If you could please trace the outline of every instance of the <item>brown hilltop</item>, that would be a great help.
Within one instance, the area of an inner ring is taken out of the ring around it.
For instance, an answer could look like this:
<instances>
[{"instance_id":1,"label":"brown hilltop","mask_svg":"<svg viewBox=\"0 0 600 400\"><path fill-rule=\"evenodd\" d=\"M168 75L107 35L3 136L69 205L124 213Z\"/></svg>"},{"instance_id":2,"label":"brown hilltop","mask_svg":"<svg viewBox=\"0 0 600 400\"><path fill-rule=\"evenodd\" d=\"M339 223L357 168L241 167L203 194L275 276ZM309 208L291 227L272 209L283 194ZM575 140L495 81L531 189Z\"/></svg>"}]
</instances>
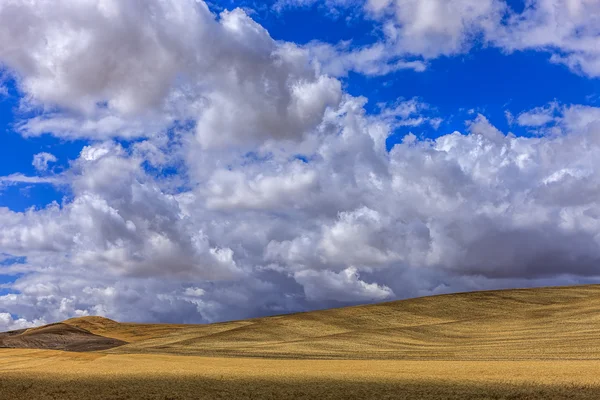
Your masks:
<instances>
[{"instance_id":1,"label":"brown hilltop","mask_svg":"<svg viewBox=\"0 0 600 400\"><path fill-rule=\"evenodd\" d=\"M119 324L118 322L104 317L96 316L87 316L85 317L81 317L73 318L63 321L63 323L72 326L87 330L93 332L103 331L110 330L117 328Z\"/></svg>"},{"instance_id":2,"label":"brown hilltop","mask_svg":"<svg viewBox=\"0 0 600 400\"><path fill-rule=\"evenodd\" d=\"M41 327L22 330L5 333L0 333L0 348L30 348L52 350L59 350L80 352L104 350L127 344L128 343L117 339L104 337L94 334L87 330L64 323L57 323Z\"/></svg>"}]
</instances>

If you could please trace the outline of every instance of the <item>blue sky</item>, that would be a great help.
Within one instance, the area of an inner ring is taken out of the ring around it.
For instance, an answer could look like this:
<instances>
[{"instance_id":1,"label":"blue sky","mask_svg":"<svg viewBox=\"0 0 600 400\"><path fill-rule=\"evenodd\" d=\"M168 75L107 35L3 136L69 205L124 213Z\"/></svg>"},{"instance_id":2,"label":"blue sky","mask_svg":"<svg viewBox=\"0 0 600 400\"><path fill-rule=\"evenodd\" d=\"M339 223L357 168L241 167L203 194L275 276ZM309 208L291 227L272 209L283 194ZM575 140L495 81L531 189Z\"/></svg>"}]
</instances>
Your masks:
<instances>
[{"instance_id":1,"label":"blue sky","mask_svg":"<svg viewBox=\"0 0 600 400\"><path fill-rule=\"evenodd\" d=\"M431 60L425 72L403 70L380 76L366 76L352 72L342 79L346 91L355 96L366 96L369 100L367 111L377 113L379 103L392 103L399 99L410 99L416 97L432 106L431 114L445 117L438 130L428 126L413 128L401 128L389 139L389 146L393 146L407 133L411 131L420 137L432 138L454 131L463 131L471 110L484 114L493 124L504 132L512 132L517 135L530 135L529 129L508 123L505 110L515 115L556 100L566 104L600 105L600 80L572 73L566 66L548 63L549 53L532 50L508 54L503 50L479 45L468 53ZM356 47L377 41L381 35L376 22L358 17L356 9L342 10L333 15L317 2L311 6L285 9L277 13L265 3L252 9L252 1L214 1L211 6L215 12L236 7L251 7L251 16L269 31L273 39L303 44L315 41L331 43L348 40ZM58 140L50 135L26 139L14 130L24 114L19 109L19 100L22 95L10 79L4 83L9 93L0 99L0 129L4 133L0 150L0 175L19 173L30 175L36 172L30 160L38 153L51 150L58 158L56 169L67 168L69 160L76 159L81 150L89 141ZM51 185L33 185L23 184L9 187L0 192L0 205L19 211L32 207L43 207L54 201L60 202L66 193ZM510 1L510 6L518 11L524 6L524 1Z\"/></svg>"},{"instance_id":2,"label":"blue sky","mask_svg":"<svg viewBox=\"0 0 600 400\"><path fill-rule=\"evenodd\" d=\"M593 19L600 7L584 0L478 0L307 0L237 1L149 0L147 7L114 1L79 4L71 0L56 0L57 13L39 1L0 8L0 252L0 313L10 313L9 328L85 314L100 314L121 319L203 322L463 290L594 281L600 275L595 266L600 257L597 146L600 121L600 33ZM25 33L15 20L30 21Z\"/></svg>"}]
</instances>

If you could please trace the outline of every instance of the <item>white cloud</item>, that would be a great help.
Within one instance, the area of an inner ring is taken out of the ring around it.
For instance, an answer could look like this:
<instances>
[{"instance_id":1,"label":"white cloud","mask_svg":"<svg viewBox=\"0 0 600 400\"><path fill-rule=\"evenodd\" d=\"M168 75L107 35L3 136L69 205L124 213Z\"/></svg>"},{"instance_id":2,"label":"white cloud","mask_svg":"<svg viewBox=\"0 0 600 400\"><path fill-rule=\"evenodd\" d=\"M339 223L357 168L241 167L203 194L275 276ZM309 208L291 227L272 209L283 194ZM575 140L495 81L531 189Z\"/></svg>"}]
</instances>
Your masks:
<instances>
[{"instance_id":1,"label":"white cloud","mask_svg":"<svg viewBox=\"0 0 600 400\"><path fill-rule=\"evenodd\" d=\"M121 116L108 110L100 110L92 116L60 112L54 113L48 113L22 121L15 128L25 137L36 137L47 133L68 139L74 139L87 138L99 140L114 137L129 139L154 135L162 130L173 120L169 117L162 115L158 117L151 115L138 116L134 119Z\"/></svg>"},{"instance_id":2,"label":"white cloud","mask_svg":"<svg viewBox=\"0 0 600 400\"><path fill-rule=\"evenodd\" d=\"M504 10L503 2L496 0L456 0L452 1L436 0L368 0L365 6L366 10L372 13L375 18L385 20L383 28L388 44L399 53L418 55L428 58L434 58L443 55L452 55L462 53L469 50L476 39L494 28L499 22Z\"/></svg>"},{"instance_id":3,"label":"white cloud","mask_svg":"<svg viewBox=\"0 0 600 400\"><path fill-rule=\"evenodd\" d=\"M600 4L595 0L527 0L522 12L515 12L506 0L364 0L363 5L363 17L375 21L381 36L375 43L357 46L348 41L335 45L315 43L309 45L315 56L321 60L323 70L333 75L344 76L349 70L369 75L382 75L402 69L426 70L426 61L442 56L450 56L467 53L474 47L492 45L507 52L533 50L549 53L549 62L564 64L575 72L592 77L600 77ZM304 6L312 1L285 1L286 6ZM339 8L345 5L356 6L355 2L342 2L334 5Z\"/></svg>"},{"instance_id":4,"label":"white cloud","mask_svg":"<svg viewBox=\"0 0 600 400\"><path fill-rule=\"evenodd\" d=\"M409 100L399 101L392 105L382 105L382 111L375 117L379 121L385 121L391 129L403 126L416 127L427 123L437 130L443 121L440 117L427 116L426 113L430 113L435 114L435 110L432 110L429 104L424 103L415 98Z\"/></svg>"},{"instance_id":5,"label":"white cloud","mask_svg":"<svg viewBox=\"0 0 600 400\"><path fill-rule=\"evenodd\" d=\"M513 125L515 121L515 117L514 116L509 110L505 110L504 114L508 124L511 125Z\"/></svg>"},{"instance_id":6,"label":"white cloud","mask_svg":"<svg viewBox=\"0 0 600 400\"><path fill-rule=\"evenodd\" d=\"M44 320L40 320L28 321L21 318L17 319L13 319L12 315L8 313L0 313L0 331L7 331L25 329L30 328L36 326L42 325L46 322Z\"/></svg>"},{"instance_id":7,"label":"white cloud","mask_svg":"<svg viewBox=\"0 0 600 400\"><path fill-rule=\"evenodd\" d=\"M483 137L487 140L491 142L495 142L497 144L502 144L505 140L504 134L491 124L485 116L478 114L474 120L467 122L467 126L469 131L472 135L479 135Z\"/></svg>"},{"instance_id":8,"label":"white cloud","mask_svg":"<svg viewBox=\"0 0 600 400\"><path fill-rule=\"evenodd\" d=\"M564 64L573 70L589 76L600 76L600 3L594 0L529 0L526 4L525 8L521 14L511 13L506 24L499 26L490 38L495 44L510 51L531 49L536 50L543 50L552 54L551 61Z\"/></svg>"},{"instance_id":9,"label":"white cloud","mask_svg":"<svg viewBox=\"0 0 600 400\"><path fill-rule=\"evenodd\" d=\"M25 183L34 184L59 184L63 183L63 179L59 176L47 176L43 177L37 176L27 176L20 173L16 173L10 175L4 176L0 176L0 189L4 185L21 184Z\"/></svg>"},{"instance_id":10,"label":"white cloud","mask_svg":"<svg viewBox=\"0 0 600 400\"><path fill-rule=\"evenodd\" d=\"M1 37L0 57L7 66L15 71L18 76L21 87L36 100L85 112L93 112L98 102L107 101L110 106L123 113L135 112L152 105L157 105L168 92L169 87L187 58L186 53L192 49L180 38L199 38L206 26L212 22L212 17L202 2L197 7L193 1L173 2L151 2L142 7L115 1L97 1L75 2L66 0L53 2L40 1L24 2L8 0L0 5ZM165 26L157 15L162 15L169 18L170 24Z\"/></svg>"},{"instance_id":11,"label":"white cloud","mask_svg":"<svg viewBox=\"0 0 600 400\"><path fill-rule=\"evenodd\" d=\"M194 229L179 215L177 202L172 196L165 194L151 181L147 181L138 159L128 158L120 147L92 146L84 148L76 167L81 172L72 178L71 185L75 193L75 200L61 208L54 205L38 212L14 213L6 210L2 215L8 218L0 232L0 244L8 253L57 251L68 253L73 265L83 267L90 265L119 274L145 275L195 276L213 280L228 278L242 273L237 267L228 249L211 246L201 229Z\"/></svg>"},{"instance_id":12,"label":"white cloud","mask_svg":"<svg viewBox=\"0 0 600 400\"><path fill-rule=\"evenodd\" d=\"M315 189L318 184L317 176L313 170L303 167L300 161L289 166L291 170L287 173L278 170L275 176L261 175L250 178L241 171L218 170L211 178L208 184L208 190L206 194L208 207L222 209L272 209L291 206L307 201L303 197L305 193Z\"/></svg>"},{"instance_id":13,"label":"white cloud","mask_svg":"<svg viewBox=\"0 0 600 400\"><path fill-rule=\"evenodd\" d=\"M46 152L42 152L34 155L32 164L35 168L37 170L42 172L48 170L49 164L54 163L58 161L56 157L52 154Z\"/></svg>"},{"instance_id":14,"label":"white cloud","mask_svg":"<svg viewBox=\"0 0 600 400\"><path fill-rule=\"evenodd\" d=\"M517 119L517 122L520 126L537 127L543 126L552 122L555 121L555 111L557 110L558 104L556 103L552 103L547 106L543 107L539 107L520 114Z\"/></svg>"},{"instance_id":15,"label":"white cloud","mask_svg":"<svg viewBox=\"0 0 600 400\"><path fill-rule=\"evenodd\" d=\"M349 71L353 71L367 75L378 76L384 75L401 70L413 70L419 72L424 71L427 66L425 62L421 60L406 60L401 58L384 43L377 43L373 45L355 48L351 46L351 42L344 42L337 45L333 45L319 42L311 42L307 46L322 72L335 76L346 76Z\"/></svg>"},{"instance_id":16,"label":"white cloud","mask_svg":"<svg viewBox=\"0 0 600 400\"><path fill-rule=\"evenodd\" d=\"M316 73L310 63L308 52L290 43L279 43L240 9L225 11L215 18L204 2L195 0L124 3L116 0L79 2L70 0L21 2L11 0L0 4L0 59L14 76L30 107L44 108L45 114L22 122L18 129L28 137L49 133L71 138L150 137L176 121L194 120L197 125L197 141L205 147L253 143L272 136L297 139L320 123L326 108L339 104L342 85L336 80Z\"/></svg>"},{"instance_id":17,"label":"white cloud","mask_svg":"<svg viewBox=\"0 0 600 400\"><path fill-rule=\"evenodd\" d=\"M551 134L580 133L589 133L591 141L600 129L600 108L596 107L580 105L561 105L555 101L546 105L538 107L520 114L517 119L517 123L522 126L536 128L538 133Z\"/></svg>"},{"instance_id":18,"label":"white cloud","mask_svg":"<svg viewBox=\"0 0 600 400\"><path fill-rule=\"evenodd\" d=\"M321 43L310 43L308 47L320 63L323 71L336 76L344 76L350 71L371 75L383 75L403 69L411 69L422 73L427 67L427 61L442 56L451 56L468 52L476 43L482 41L497 29L506 10L506 4L500 0L455 0L449 1L435 0L365 0L363 6L364 16L375 21L381 33L379 40L372 44L357 46L350 42L343 42L336 45Z\"/></svg>"},{"instance_id":19,"label":"white cloud","mask_svg":"<svg viewBox=\"0 0 600 400\"><path fill-rule=\"evenodd\" d=\"M349 268L337 274L330 271L314 271L308 270L295 273L294 278L303 285L307 299L311 301L317 301L330 300L354 302L377 301L381 301L394 296L392 290L386 286L375 284L370 284L360 280L359 276L355 268Z\"/></svg>"},{"instance_id":20,"label":"white cloud","mask_svg":"<svg viewBox=\"0 0 600 400\"><path fill-rule=\"evenodd\" d=\"M590 136L595 137L600 130L600 108L596 107L579 105L563 106L562 113L562 117L561 122L569 132L586 132L590 134Z\"/></svg>"}]
</instances>

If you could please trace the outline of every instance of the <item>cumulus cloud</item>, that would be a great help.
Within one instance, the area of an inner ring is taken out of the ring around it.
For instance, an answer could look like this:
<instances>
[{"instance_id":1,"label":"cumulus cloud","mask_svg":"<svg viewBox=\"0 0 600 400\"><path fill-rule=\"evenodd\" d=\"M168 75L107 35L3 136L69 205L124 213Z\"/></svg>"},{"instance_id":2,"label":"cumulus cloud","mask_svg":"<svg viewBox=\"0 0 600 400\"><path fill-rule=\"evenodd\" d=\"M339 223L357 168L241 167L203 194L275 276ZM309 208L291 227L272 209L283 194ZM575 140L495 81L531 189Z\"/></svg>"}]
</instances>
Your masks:
<instances>
[{"instance_id":1,"label":"cumulus cloud","mask_svg":"<svg viewBox=\"0 0 600 400\"><path fill-rule=\"evenodd\" d=\"M442 55L451 55L464 52L470 48L474 40L491 30L498 24L504 10L504 4L497 0L457 0L453 1L433 0L367 0L365 7L377 19L385 18L383 29L387 39L397 50L409 54L421 55L425 58L433 58Z\"/></svg>"},{"instance_id":2,"label":"cumulus cloud","mask_svg":"<svg viewBox=\"0 0 600 400\"><path fill-rule=\"evenodd\" d=\"M555 102L547 106L537 107L534 109L524 112L519 115L517 119L517 123L522 126L534 127L538 127L543 126L551 122L555 121L555 112L558 106Z\"/></svg>"},{"instance_id":3,"label":"cumulus cloud","mask_svg":"<svg viewBox=\"0 0 600 400\"><path fill-rule=\"evenodd\" d=\"M307 299L311 301L321 301L331 299L339 301L380 301L393 296L393 293L390 288L374 284L369 284L359 279L356 268L349 268L337 274L330 271L314 271L308 270L295 273L295 279L303 285Z\"/></svg>"},{"instance_id":4,"label":"cumulus cloud","mask_svg":"<svg viewBox=\"0 0 600 400\"><path fill-rule=\"evenodd\" d=\"M5 274L25 274L8 287L14 292L1 297L4 309L30 321L36 318L55 320L75 315L99 314L121 319L209 321L422 294L468 287L496 287L503 282L566 282L598 276L600 209L596 201L600 187L596 153L600 144L592 120L597 109L562 105L564 122L556 122L561 134L526 138L503 134L481 114L469 122L467 133L454 132L423 142L410 135L388 154L381 139L389 133L386 113L412 116L411 103L382 112L379 120L363 112L364 100L347 96L339 110L328 111L322 126L305 141L313 143L306 161L297 159L292 152L243 155L223 169L215 162L205 184L170 194L168 182L145 171L135 152L110 143L87 146L73 164L71 185L75 198L67 203L21 213L3 209L1 215L0 247L4 253L28 258L25 263L2 267Z\"/></svg>"},{"instance_id":5,"label":"cumulus cloud","mask_svg":"<svg viewBox=\"0 0 600 400\"><path fill-rule=\"evenodd\" d=\"M36 326L42 325L46 322L44 320L40 320L28 321L22 318L14 319L12 315L8 313L0 313L0 331L7 331L25 329L30 328Z\"/></svg>"},{"instance_id":6,"label":"cumulus cloud","mask_svg":"<svg viewBox=\"0 0 600 400\"><path fill-rule=\"evenodd\" d=\"M213 15L203 1L156 1L126 4L115 0L76 2L70 0L21 2L11 0L0 4L0 60L11 71L27 98L30 107L43 107L47 112L36 118L24 121L19 129L28 136L51 133L71 138L146 137L167 127L176 120L193 120L197 125L197 140L205 147L247 143L275 136L297 139L319 123L326 108L337 105L341 97L341 84L336 80L316 73L310 63L307 52L290 43L278 43L242 10L224 11L218 16Z\"/></svg>"},{"instance_id":7,"label":"cumulus cloud","mask_svg":"<svg viewBox=\"0 0 600 400\"><path fill-rule=\"evenodd\" d=\"M545 105L520 113L517 119L517 123L522 126L536 129L538 133L551 135L555 134L574 133L586 133L593 135L597 132L600 127L600 108L596 107L581 105L562 105L555 101Z\"/></svg>"},{"instance_id":8,"label":"cumulus cloud","mask_svg":"<svg viewBox=\"0 0 600 400\"><path fill-rule=\"evenodd\" d=\"M37 100L85 112L92 112L101 101L123 113L135 112L148 106L158 104L166 94L180 67L178 56L185 66L185 54L189 49L179 37L198 37L212 18L206 6L195 7L194 2L153 2L142 5L126 4L114 1L58 2L36 1L31 2L7 1L0 6L1 38L0 56L5 64L16 72L23 90ZM167 16L171 22L168 26L161 24L164 20L158 15Z\"/></svg>"},{"instance_id":9,"label":"cumulus cloud","mask_svg":"<svg viewBox=\"0 0 600 400\"><path fill-rule=\"evenodd\" d=\"M507 22L496 29L490 38L494 43L509 51L531 49L536 50L541 49L550 53L552 62L565 64L574 71L590 76L600 76L600 4L594 0L531 0L526 2L524 10L520 13L510 13Z\"/></svg>"},{"instance_id":10,"label":"cumulus cloud","mask_svg":"<svg viewBox=\"0 0 600 400\"><path fill-rule=\"evenodd\" d=\"M202 276L206 279L217 280L242 274L231 257L231 249L211 246L203 230L189 226L185 219L181 218L177 200L171 195L164 194L151 180L147 180L140 165L141 160L127 156L121 146L103 146L97 147L91 146L84 148L75 168L79 171L70 181L76 198L70 203L61 207L56 204L38 212L14 213L5 209L2 215L7 219L0 234L0 245L10 253L58 251L68 253L74 266L94 265L98 268L120 274L141 276L166 274L172 276Z\"/></svg>"}]
</instances>

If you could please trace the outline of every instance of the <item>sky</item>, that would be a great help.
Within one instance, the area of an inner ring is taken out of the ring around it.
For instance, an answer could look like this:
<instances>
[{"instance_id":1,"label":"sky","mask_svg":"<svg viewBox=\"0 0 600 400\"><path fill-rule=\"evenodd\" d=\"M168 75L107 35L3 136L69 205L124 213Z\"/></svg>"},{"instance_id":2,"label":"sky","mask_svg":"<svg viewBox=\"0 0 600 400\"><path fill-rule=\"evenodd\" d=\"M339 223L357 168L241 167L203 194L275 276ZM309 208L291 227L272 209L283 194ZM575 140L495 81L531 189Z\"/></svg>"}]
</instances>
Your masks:
<instances>
[{"instance_id":1,"label":"sky","mask_svg":"<svg viewBox=\"0 0 600 400\"><path fill-rule=\"evenodd\" d=\"M99 315L122 321L206 323L455 292L503 288L594 283L600 282L600 23L600 4L595 0L221 0L150 0L138 3L113 0L5 0L0 2L0 330L17 329L87 315Z\"/></svg>"}]
</instances>

